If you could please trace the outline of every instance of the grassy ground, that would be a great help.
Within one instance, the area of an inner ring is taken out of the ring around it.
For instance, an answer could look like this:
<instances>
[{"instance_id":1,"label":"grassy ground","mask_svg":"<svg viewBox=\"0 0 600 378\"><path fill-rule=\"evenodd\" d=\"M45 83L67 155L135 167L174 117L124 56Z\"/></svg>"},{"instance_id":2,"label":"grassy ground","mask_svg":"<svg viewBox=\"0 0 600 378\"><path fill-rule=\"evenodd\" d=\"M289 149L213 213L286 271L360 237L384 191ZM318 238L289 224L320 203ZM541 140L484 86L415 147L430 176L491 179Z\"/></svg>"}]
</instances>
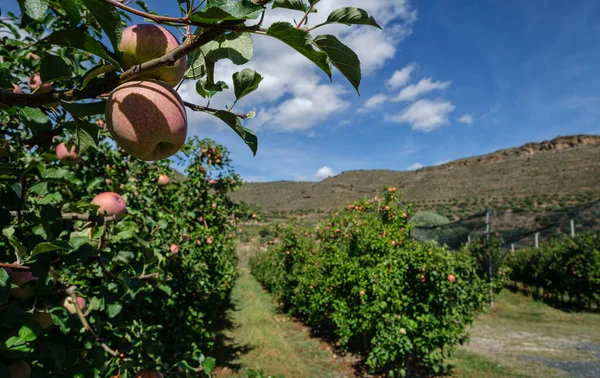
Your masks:
<instances>
[{"instance_id":1,"label":"grassy ground","mask_svg":"<svg viewBox=\"0 0 600 378\"><path fill-rule=\"evenodd\" d=\"M571 313L559 310L525 296L505 290L497 296L494 310L479 316L472 327L470 344L460 347L450 361L450 376L491 378L510 377L555 377L568 375L574 377L600 377L600 313ZM248 270L247 263L250 256L260 249L261 239L258 235L252 235L247 242L241 244L239 248L241 275L232 294L233 307L228 314L232 327L223 335L225 339L225 356L216 356L221 366L216 373L216 377L246 377L247 369L262 369L266 374L283 375L288 378L303 377L356 377L354 366L360 360L356 357L335 355L330 346L318 339L311 338L307 328L281 314L271 295L264 291Z\"/></svg>"},{"instance_id":2,"label":"grassy ground","mask_svg":"<svg viewBox=\"0 0 600 378\"><path fill-rule=\"evenodd\" d=\"M286 377L342 377L352 373L351 367L348 373L347 361L339 357L334 359L333 354L324 343L309 336L304 328L283 315L279 314L270 294L264 291L258 282L251 275L247 269L242 269L241 274L232 294L232 299L235 307L229 314L235 328L226 333L227 344L232 349L243 350L244 354L239 352L226 368L220 368L215 375L219 377L246 377L247 369L262 369L265 374L276 375L282 375Z\"/></svg>"}]
</instances>

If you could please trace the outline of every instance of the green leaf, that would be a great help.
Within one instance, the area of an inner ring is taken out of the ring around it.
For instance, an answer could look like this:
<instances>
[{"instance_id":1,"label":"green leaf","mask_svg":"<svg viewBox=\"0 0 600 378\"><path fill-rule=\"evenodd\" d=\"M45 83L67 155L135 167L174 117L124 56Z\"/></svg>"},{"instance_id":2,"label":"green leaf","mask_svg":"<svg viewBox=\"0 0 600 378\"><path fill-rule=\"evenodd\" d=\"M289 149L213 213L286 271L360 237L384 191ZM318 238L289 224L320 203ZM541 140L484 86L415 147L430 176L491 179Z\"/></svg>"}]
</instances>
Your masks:
<instances>
[{"instance_id":1,"label":"green leaf","mask_svg":"<svg viewBox=\"0 0 600 378\"><path fill-rule=\"evenodd\" d=\"M116 72L119 68L115 65L109 64L111 65L99 65L94 67L86 72L81 82L80 90L82 90L93 80L100 77Z\"/></svg>"},{"instance_id":2,"label":"green leaf","mask_svg":"<svg viewBox=\"0 0 600 378\"><path fill-rule=\"evenodd\" d=\"M48 43L77 49L89 52L102 58L120 67L120 63L117 57L93 37L80 30L60 30L53 33L45 39Z\"/></svg>"},{"instance_id":3,"label":"green leaf","mask_svg":"<svg viewBox=\"0 0 600 378\"><path fill-rule=\"evenodd\" d=\"M68 0L58 0L58 1L63 9L64 9L66 14L70 21L76 24L77 23L81 20L81 11L79 7L79 3L78 1Z\"/></svg>"},{"instance_id":4,"label":"green leaf","mask_svg":"<svg viewBox=\"0 0 600 378\"><path fill-rule=\"evenodd\" d=\"M345 45L336 37L332 35L319 35L313 40L322 51L326 52L334 66L346 77L357 91L358 92L361 80L361 70L359 57L357 55L354 51Z\"/></svg>"},{"instance_id":5,"label":"green leaf","mask_svg":"<svg viewBox=\"0 0 600 378\"><path fill-rule=\"evenodd\" d=\"M235 64L239 65L247 63L252 58L253 52L253 41L251 35L248 33L237 33L233 32L222 36L208 43L201 47L201 49L204 53L204 57L206 61L215 62L222 59L229 59Z\"/></svg>"},{"instance_id":6,"label":"green leaf","mask_svg":"<svg viewBox=\"0 0 600 378\"><path fill-rule=\"evenodd\" d=\"M84 151L88 148L98 145L98 137L99 129L97 125L84 121L79 118L74 118L77 126L77 129L75 134L76 138L76 145L82 153Z\"/></svg>"},{"instance_id":7,"label":"green leaf","mask_svg":"<svg viewBox=\"0 0 600 378\"><path fill-rule=\"evenodd\" d=\"M344 7L332 11L325 22L321 24L316 26L317 27L328 24L341 23L339 24L351 25L355 24L368 25L376 27L381 29L381 26L377 23L373 17L368 14L365 10L359 8L353 7Z\"/></svg>"},{"instance_id":8,"label":"green leaf","mask_svg":"<svg viewBox=\"0 0 600 378\"><path fill-rule=\"evenodd\" d=\"M204 8L190 16L190 21L195 22L201 22L210 23L218 21L235 20L256 19L264 11L263 7L250 1L230 0L211 0Z\"/></svg>"},{"instance_id":9,"label":"green leaf","mask_svg":"<svg viewBox=\"0 0 600 378\"><path fill-rule=\"evenodd\" d=\"M33 122L43 124L49 122L49 119L43 111L38 108L23 107L18 109L25 121Z\"/></svg>"},{"instance_id":10,"label":"green leaf","mask_svg":"<svg viewBox=\"0 0 600 378\"><path fill-rule=\"evenodd\" d=\"M98 22L112 44L114 51L118 52L122 34L122 29L120 16L117 7L108 4L102 1L96 0L86 0L83 2L90 11L93 16Z\"/></svg>"},{"instance_id":11,"label":"green leaf","mask_svg":"<svg viewBox=\"0 0 600 378\"><path fill-rule=\"evenodd\" d=\"M71 77L72 71L71 67L66 63L64 59L58 56L52 55L48 55L42 58L40 70L40 77L43 82L57 81L69 79Z\"/></svg>"},{"instance_id":12,"label":"green leaf","mask_svg":"<svg viewBox=\"0 0 600 378\"><path fill-rule=\"evenodd\" d=\"M68 112L75 118L80 117L86 117L92 115L101 114L105 114L106 101L101 101L80 103L61 101L61 104L65 109Z\"/></svg>"},{"instance_id":13,"label":"green leaf","mask_svg":"<svg viewBox=\"0 0 600 378\"><path fill-rule=\"evenodd\" d=\"M122 309L122 305L120 303L116 302L115 303L111 303L107 305L107 311L109 318L112 318L116 316L120 313Z\"/></svg>"},{"instance_id":14,"label":"green leaf","mask_svg":"<svg viewBox=\"0 0 600 378\"><path fill-rule=\"evenodd\" d=\"M187 64L187 69L184 75L185 78L190 79L197 79L201 78L206 75L206 71L204 55L201 48L194 50L194 51L188 55Z\"/></svg>"},{"instance_id":15,"label":"green leaf","mask_svg":"<svg viewBox=\"0 0 600 378\"><path fill-rule=\"evenodd\" d=\"M11 286L9 280L10 282L10 277L6 270L4 269L0 269L0 304L6 303L8 300L10 292Z\"/></svg>"},{"instance_id":16,"label":"green leaf","mask_svg":"<svg viewBox=\"0 0 600 378\"><path fill-rule=\"evenodd\" d=\"M278 22L271 25L267 31L267 35L274 37L285 43L299 52L310 60L323 70L331 80L331 68L326 53L314 49L312 45L313 40L311 36L307 31L295 28L292 24L285 22Z\"/></svg>"},{"instance_id":17,"label":"green leaf","mask_svg":"<svg viewBox=\"0 0 600 378\"><path fill-rule=\"evenodd\" d=\"M308 6L305 4L303 0L275 0L272 5L272 9L281 8L300 11L305 12L308 10Z\"/></svg>"},{"instance_id":18,"label":"green leaf","mask_svg":"<svg viewBox=\"0 0 600 378\"><path fill-rule=\"evenodd\" d=\"M215 358L209 357L207 358L206 358L202 364L203 370L205 374L210 375L214 369L216 365L216 362Z\"/></svg>"},{"instance_id":19,"label":"green leaf","mask_svg":"<svg viewBox=\"0 0 600 378\"><path fill-rule=\"evenodd\" d=\"M23 325L20 329L18 334L20 339L24 340L25 342L29 342L35 340L39 331L37 332L31 327L27 325Z\"/></svg>"},{"instance_id":20,"label":"green leaf","mask_svg":"<svg viewBox=\"0 0 600 378\"><path fill-rule=\"evenodd\" d=\"M21 8L24 8L26 14L33 19L37 21L41 21L45 17L47 9L49 4L49 0L23 0L20 2Z\"/></svg>"},{"instance_id":21,"label":"green leaf","mask_svg":"<svg viewBox=\"0 0 600 378\"><path fill-rule=\"evenodd\" d=\"M259 84L263 79L262 76L252 69L247 68L239 72L237 72L232 75L234 86L234 90L237 101L250 93L254 91L258 88Z\"/></svg>"},{"instance_id":22,"label":"green leaf","mask_svg":"<svg viewBox=\"0 0 600 378\"><path fill-rule=\"evenodd\" d=\"M219 110L215 112L207 112L220 119L233 129L242 139L246 143L253 153L255 156L257 151L258 145L258 140L255 133L251 130L243 126L240 120L234 113L227 111Z\"/></svg>"},{"instance_id":23,"label":"green leaf","mask_svg":"<svg viewBox=\"0 0 600 378\"><path fill-rule=\"evenodd\" d=\"M34 248L32 252L31 257L35 256L39 254L45 253L58 250L65 249L67 248L67 246L59 242L43 242L38 244L34 247Z\"/></svg>"}]
</instances>

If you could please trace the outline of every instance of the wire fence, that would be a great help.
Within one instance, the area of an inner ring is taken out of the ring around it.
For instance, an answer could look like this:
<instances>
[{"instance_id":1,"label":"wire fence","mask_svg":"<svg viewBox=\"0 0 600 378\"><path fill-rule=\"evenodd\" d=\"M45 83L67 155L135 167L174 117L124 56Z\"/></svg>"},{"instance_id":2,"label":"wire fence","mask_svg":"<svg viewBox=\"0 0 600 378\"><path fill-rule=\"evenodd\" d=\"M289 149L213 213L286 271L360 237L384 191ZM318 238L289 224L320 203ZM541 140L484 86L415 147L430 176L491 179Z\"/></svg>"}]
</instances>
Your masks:
<instances>
[{"instance_id":1,"label":"wire fence","mask_svg":"<svg viewBox=\"0 0 600 378\"><path fill-rule=\"evenodd\" d=\"M554 210L548 210L540 209L534 212L517 212L510 210L498 210L490 209L461 220L435 226L418 226L413 229L413 237L421 241L434 241L441 245L446 245L452 249L458 249L477 236L485 235L487 227L485 216L489 214L490 231L499 234L504 241L506 248L511 250L533 248L550 239L566 235L573 235L579 232L596 230L600 229L600 200L582 205Z\"/></svg>"}]
</instances>

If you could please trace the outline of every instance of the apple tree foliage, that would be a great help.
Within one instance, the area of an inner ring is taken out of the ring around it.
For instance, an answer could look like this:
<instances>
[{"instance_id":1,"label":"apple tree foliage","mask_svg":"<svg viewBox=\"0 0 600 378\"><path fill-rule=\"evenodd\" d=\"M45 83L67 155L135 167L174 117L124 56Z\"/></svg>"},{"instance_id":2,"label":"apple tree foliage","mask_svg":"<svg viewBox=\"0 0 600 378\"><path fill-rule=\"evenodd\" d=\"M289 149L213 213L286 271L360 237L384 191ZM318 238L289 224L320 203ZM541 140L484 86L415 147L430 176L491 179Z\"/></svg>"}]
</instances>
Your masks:
<instances>
[{"instance_id":1,"label":"apple tree foliage","mask_svg":"<svg viewBox=\"0 0 600 378\"><path fill-rule=\"evenodd\" d=\"M309 21L320 0L186 0L168 3L179 17L158 15L142 1L94 0L17 0L21 14L0 13L0 244L0 377L10 376L9 370L27 363L34 377L132 377L146 369L170 377L210 375L216 361L208 356L214 346L219 317L237 274L233 235L236 219L249 214L228 199L228 193L240 185L240 179L231 168L226 148L209 141L190 137L176 156L151 164L135 159L116 146L103 125L106 97L119 85L187 56L185 79L195 81L199 101L208 101L206 105L185 103L190 110L208 113L228 124L256 154L258 143L256 135L241 122L253 115L234 113L231 108L210 109L210 98L225 90L233 90L237 102L257 89L263 76L248 67L234 74L231 89L215 75L215 65L225 58L239 65L251 62L254 38L274 38L313 62L331 79L333 66L358 90L361 66L356 55L333 35L317 35L320 26L331 24L380 26L362 9L347 7L332 12L323 24L311 26ZM145 21L179 29L184 35L181 45L162 56L124 70L119 47L122 30L132 23L132 15L142 16ZM123 218L101 215L91 199L101 192L116 192L126 200L127 209ZM56 160L55 147L62 142L79 149L79 163L67 166ZM263 26L264 14L272 8L287 8L294 23L283 20ZM61 305L67 297L85 299L85 305L72 313ZM169 166L174 162L187 167L185 177L175 177ZM169 185L156 185L160 174L171 176Z\"/></svg>"},{"instance_id":2,"label":"apple tree foliage","mask_svg":"<svg viewBox=\"0 0 600 378\"><path fill-rule=\"evenodd\" d=\"M280 241L268 250L257 255L250 262L253 273L262 284L278 296L291 313L301 318L319 332L333 334L339 347L362 354L372 372L389 376L426 376L443 371L447 360L456 346L468 340L467 327L485 304L487 284L478 277L475 263L469 254L452 252L433 243L421 243L411 237L412 224L408 221L412 209L401 204L394 188L390 188L383 199L366 199L350 204L342 211L335 211L326 222L319 224L314 232L304 233L293 225L280 228Z\"/></svg>"}]
</instances>

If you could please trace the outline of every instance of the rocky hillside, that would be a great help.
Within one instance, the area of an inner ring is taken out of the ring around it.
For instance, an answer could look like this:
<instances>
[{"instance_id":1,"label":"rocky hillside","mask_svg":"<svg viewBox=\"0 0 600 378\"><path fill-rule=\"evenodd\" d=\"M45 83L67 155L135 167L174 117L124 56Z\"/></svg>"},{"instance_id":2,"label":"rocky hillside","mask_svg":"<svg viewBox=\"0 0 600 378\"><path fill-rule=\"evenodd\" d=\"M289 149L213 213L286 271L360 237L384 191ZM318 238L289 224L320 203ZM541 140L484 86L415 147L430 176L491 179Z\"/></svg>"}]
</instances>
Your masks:
<instances>
[{"instance_id":1,"label":"rocky hillside","mask_svg":"<svg viewBox=\"0 0 600 378\"><path fill-rule=\"evenodd\" d=\"M482 205L508 208L565 206L594 201L600 198L600 136L592 135L560 136L550 141L526 144L520 147L497 151L490 154L452 161L443 165L423 168L416 171L366 170L346 172L320 182L283 182L249 183L241 190L234 194L234 200L260 205L265 212L304 212L320 210L326 211L343 206L346 202L373 195L387 186L395 186L403 191L406 199L411 201L421 208L432 208L441 213L467 215L481 210Z\"/></svg>"}]
</instances>

